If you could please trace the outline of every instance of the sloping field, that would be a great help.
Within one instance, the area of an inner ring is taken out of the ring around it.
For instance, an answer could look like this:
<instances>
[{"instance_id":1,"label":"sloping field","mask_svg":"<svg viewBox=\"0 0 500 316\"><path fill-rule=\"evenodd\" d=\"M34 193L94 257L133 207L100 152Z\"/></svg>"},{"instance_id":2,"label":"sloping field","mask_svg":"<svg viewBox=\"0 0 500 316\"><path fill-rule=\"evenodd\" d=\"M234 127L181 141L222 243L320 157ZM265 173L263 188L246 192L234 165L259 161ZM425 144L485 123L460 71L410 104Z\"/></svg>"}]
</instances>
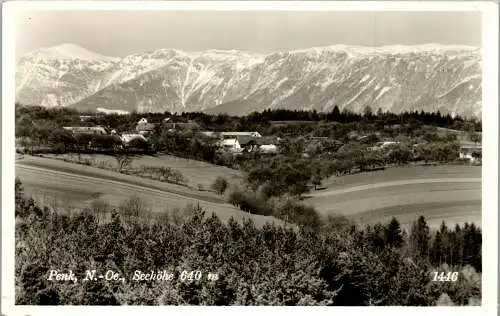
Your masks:
<instances>
[{"instance_id":1,"label":"sloping field","mask_svg":"<svg viewBox=\"0 0 500 316\"><path fill-rule=\"evenodd\" d=\"M411 166L333 178L324 181L325 190L312 191L305 202L313 206L322 214L343 214L363 224L389 220L395 216L403 225L407 225L423 214L431 226L437 227L444 219L448 226L471 221L481 226L481 167L473 166ZM260 225L267 221L277 221L273 218L247 214L238 210L218 196L209 192L201 192L191 188L121 174L111 171L45 158L27 156L16 163L16 173L23 182L26 193L47 204L58 207L81 207L89 205L96 199L101 199L116 207L124 200L134 194L144 199L153 211L159 212L176 207L182 208L189 203L194 204L199 203L209 213L214 212L222 219L252 217L256 223ZM234 181L239 181L241 175L237 171L204 163L168 156L147 156L134 158L133 165L167 165L182 172L189 179L191 187L195 181L208 187L216 176L221 174ZM101 155L91 155L95 159L106 159L111 163L116 163L112 157Z\"/></svg>"},{"instance_id":2,"label":"sloping field","mask_svg":"<svg viewBox=\"0 0 500 316\"><path fill-rule=\"evenodd\" d=\"M390 168L383 170L374 171L339 177L332 177L324 181L323 184L329 189L336 189L362 185L367 184L371 184L388 181L395 181L400 180L404 181L420 179L465 178L481 178L481 166L461 165L435 165L437 166L409 165L411 166L406 166Z\"/></svg>"},{"instance_id":3,"label":"sloping field","mask_svg":"<svg viewBox=\"0 0 500 316\"><path fill-rule=\"evenodd\" d=\"M57 207L74 207L79 208L90 205L94 200L99 199L106 201L111 205L115 207L119 206L122 201L135 194L143 199L151 210L155 212L160 212L177 207L182 208L188 204L199 204L209 215L213 212L217 214L221 220L227 220L231 217L240 220L251 217L257 225L261 225L268 221L276 222L275 218L247 214L235 208L214 194L207 192L201 192L180 186L121 174L111 171L45 158L26 156L23 159L16 161L16 175L22 180L26 195L32 196L45 204Z\"/></svg>"},{"instance_id":4,"label":"sloping field","mask_svg":"<svg viewBox=\"0 0 500 316\"><path fill-rule=\"evenodd\" d=\"M218 176L222 176L232 183L237 183L244 177L240 172L236 170L199 161L181 158L169 155L136 155L131 162L131 167L140 167L141 165L162 167L169 167L182 173L188 180L188 185L196 189L200 183L206 190L210 187L214 181ZM118 166L116 159L112 156L99 154L82 154L80 159L89 159L93 160L97 163L104 162L117 168ZM75 159L75 155L71 156L67 154L62 155L45 155L46 157L60 159Z\"/></svg>"},{"instance_id":5,"label":"sloping field","mask_svg":"<svg viewBox=\"0 0 500 316\"><path fill-rule=\"evenodd\" d=\"M440 225L443 220L449 225L461 224L465 222L473 222L481 226L481 167L471 166L412 166L408 167L395 168L369 173L365 173L330 179L324 182L328 189L312 192L306 202L315 207L321 214L343 214L356 220L360 223L374 223L380 221L384 222L396 217L403 225L407 225L421 215L425 216L429 224L435 227Z\"/></svg>"}]
</instances>

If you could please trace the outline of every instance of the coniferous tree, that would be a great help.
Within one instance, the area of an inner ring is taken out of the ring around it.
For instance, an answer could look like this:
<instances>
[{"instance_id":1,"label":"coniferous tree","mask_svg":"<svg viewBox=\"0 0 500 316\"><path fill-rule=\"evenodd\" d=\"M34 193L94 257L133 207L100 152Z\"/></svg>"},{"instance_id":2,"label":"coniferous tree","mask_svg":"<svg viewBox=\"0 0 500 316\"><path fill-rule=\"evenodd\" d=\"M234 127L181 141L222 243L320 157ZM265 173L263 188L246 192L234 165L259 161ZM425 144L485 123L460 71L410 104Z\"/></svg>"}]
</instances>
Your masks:
<instances>
[{"instance_id":1,"label":"coniferous tree","mask_svg":"<svg viewBox=\"0 0 500 316\"><path fill-rule=\"evenodd\" d=\"M455 229L453 232L452 236L453 240L453 247L451 247L452 257L452 262L451 260L452 265L462 264L463 260L463 233L462 229L459 224L456 224Z\"/></svg>"},{"instance_id":2,"label":"coniferous tree","mask_svg":"<svg viewBox=\"0 0 500 316\"><path fill-rule=\"evenodd\" d=\"M373 116L373 112L371 107L370 106L366 106L363 111L363 114L364 118L369 119L371 119Z\"/></svg>"},{"instance_id":3,"label":"coniferous tree","mask_svg":"<svg viewBox=\"0 0 500 316\"><path fill-rule=\"evenodd\" d=\"M412 225L410 233L410 250L413 255L416 259L425 259L429 257L429 243L430 237L429 232L429 228L424 217L420 216L417 221L415 221Z\"/></svg>"},{"instance_id":4,"label":"coniferous tree","mask_svg":"<svg viewBox=\"0 0 500 316\"><path fill-rule=\"evenodd\" d=\"M339 108L336 104L331 113L331 120L334 121L339 121L341 116L341 113Z\"/></svg>"},{"instance_id":5,"label":"coniferous tree","mask_svg":"<svg viewBox=\"0 0 500 316\"><path fill-rule=\"evenodd\" d=\"M436 231L433 239L430 252L431 256L431 262L436 265L441 265L443 258L443 246L442 241L443 237L440 231Z\"/></svg>"},{"instance_id":6,"label":"coniferous tree","mask_svg":"<svg viewBox=\"0 0 500 316\"><path fill-rule=\"evenodd\" d=\"M443 263L449 263L449 253L450 249L449 238L449 231L444 221L441 222L440 228L435 234L431 249L431 259L434 264L439 265Z\"/></svg>"},{"instance_id":7,"label":"coniferous tree","mask_svg":"<svg viewBox=\"0 0 500 316\"><path fill-rule=\"evenodd\" d=\"M385 236L386 244L390 247L400 248L402 246L403 242L403 237L399 221L397 221L397 219L393 217L391 221L386 225L385 230Z\"/></svg>"},{"instance_id":8,"label":"coniferous tree","mask_svg":"<svg viewBox=\"0 0 500 316\"><path fill-rule=\"evenodd\" d=\"M478 230L474 223L469 224L465 223L463 231L463 241L462 248L463 246L462 255L463 255L462 260L462 265L470 265L474 266L477 257L480 250L480 246L481 242L478 237L479 237Z\"/></svg>"},{"instance_id":9,"label":"coniferous tree","mask_svg":"<svg viewBox=\"0 0 500 316\"><path fill-rule=\"evenodd\" d=\"M376 249L382 249L386 246L385 231L384 227L381 223L377 223L374 227L374 229L373 244Z\"/></svg>"}]
</instances>

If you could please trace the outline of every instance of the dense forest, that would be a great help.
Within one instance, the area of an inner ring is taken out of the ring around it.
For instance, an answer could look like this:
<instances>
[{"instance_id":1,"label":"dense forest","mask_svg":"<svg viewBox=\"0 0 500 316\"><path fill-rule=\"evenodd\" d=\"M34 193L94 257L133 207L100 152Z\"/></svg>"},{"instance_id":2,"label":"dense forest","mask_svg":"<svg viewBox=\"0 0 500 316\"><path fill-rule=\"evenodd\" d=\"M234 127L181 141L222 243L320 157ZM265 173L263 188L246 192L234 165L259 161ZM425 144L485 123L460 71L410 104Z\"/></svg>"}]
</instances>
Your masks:
<instances>
[{"instance_id":1,"label":"dense forest","mask_svg":"<svg viewBox=\"0 0 500 316\"><path fill-rule=\"evenodd\" d=\"M198 206L188 206L184 209L155 215L140 209L137 197L132 197L118 209L111 209L105 205L95 205L80 212L71 212L43 207L24 195L22 182L16 178L15 208L16 218L16 304L52 305L57 304L84 305L328 305L332 306L369 305L392 305L417 306L440 305L480 305L481 291L481 230L472 223L450 228L443 223L438 231L431 230L422 216L406 229L394 218L391 222L362 227L342 217L330 217L299 226L271 224L258 227L250 220L239 223L232 219L224 224L214 215L207 214ZM174 275L173 280L133 280L137 269L145 272L165 270ZM47 280L50 270L73 270L79 278L79 282ZM123 280L83 280L86 270L94 270L104 275L108 270L123 276ZM192 276L182 271L193 271ZM207 279L209 274L218 276Z\"/></svg>"}]
</instances>

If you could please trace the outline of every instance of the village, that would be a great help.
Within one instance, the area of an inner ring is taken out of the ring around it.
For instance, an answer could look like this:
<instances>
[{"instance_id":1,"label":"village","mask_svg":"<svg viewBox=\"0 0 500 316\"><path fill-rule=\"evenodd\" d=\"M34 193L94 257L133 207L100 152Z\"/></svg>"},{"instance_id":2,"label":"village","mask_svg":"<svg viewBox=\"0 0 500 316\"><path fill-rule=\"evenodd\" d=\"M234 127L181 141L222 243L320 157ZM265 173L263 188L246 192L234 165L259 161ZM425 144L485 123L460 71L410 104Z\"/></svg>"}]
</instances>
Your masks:
<instances>
[{"instance_id":1,"label":"village","mask_svg":"<svg viewBox=\"0 0 500 316\"><path fill-rule=\"evenodd\" d=\"M98 135L112 135L119 137L124 147L128 146L133 142L147 142L149 136L157 126L167 130L172 133L182 130L199 130L199 125L191 121L186 123L180 122L172 122L172 118L166 118L160 123L151 123L145 118L141 118L137 123L134 131L130 131L119 134L114 129L110 130L102 126L65 126L64 129L71 132L75 135L77 134ZM277 153L278 149L279 137L264 137L259 133L254 131L246 132L238 132L230 131L226 132L198 131L199 134L210 138L217 139L217 145L220 151L236 154L246 152ZM79 116L82 122L91 117L89 116Z\"/></svg>"},{"instance_id":2,"label":"village","mask_svg":"<svg viewBox=\"0 0 500 316\"><path fill-rule=\"evenodd\" d=\"M199 124L192 120L181 122L172 117L167 117L158 123L152 123L143 117L135 124L135 129L120 133L113 129L102 126L68 126L62 127L74 135L109 135L117 137L121 143L116 149L124 149L135 143L147 144L149 136L158 128L173 133L181 131L192 131L198 134L215 140L218 151L236 155L255 152L263 154L274 154L279 153L283 139L277 136L264 136L256 131L201 131ZM439 129L443 134L453 134L459 144L458 159L474 164L480 164L482 147L480 133L478 138L471 140L469 136L450 130ZM374 151L387 150L396 147L401 143L394 139L383 139L373 135L361 135L357 133L350 133L349 139L363 143L372 142L371 146L366 147L366 151ZM326 147L332 147L332 142L337 149L345 145L338 140L333 140L326 137L308 137L303 151L304 156L307 157L308 148L319 146L331 152L330 148L325 148L325 144L329 142ZM275 125L298 124L304 123L299 121L280 121L270 123ZM85 124L93 116L80 116L81 125ZM414 151L423 144L412 144ZM376 142L372 138L376 137Z\"/></svg>"}]
</instances>

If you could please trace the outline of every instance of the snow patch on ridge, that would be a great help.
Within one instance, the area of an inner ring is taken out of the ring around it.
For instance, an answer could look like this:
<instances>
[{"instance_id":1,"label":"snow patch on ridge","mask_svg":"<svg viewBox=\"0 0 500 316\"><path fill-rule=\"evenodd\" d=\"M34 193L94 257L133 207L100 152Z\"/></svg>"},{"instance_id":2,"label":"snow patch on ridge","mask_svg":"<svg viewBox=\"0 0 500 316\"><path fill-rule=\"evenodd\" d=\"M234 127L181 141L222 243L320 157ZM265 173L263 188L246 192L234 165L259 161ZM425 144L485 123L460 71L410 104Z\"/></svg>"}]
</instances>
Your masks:
<instances>
[{"instance_id":1,"label":"snow patch on ridge","mask_svg":"<svg viewBox=\"0 0 500 316\"><path fill-rule=\"evenodd\" d=\"M370 85L366 85L358 92L360 93L358 93L346 103L345 104L346 106L350 104L355 100L363 93L366 91L369 86ZM375 79L374 77L372 80L372 82L374 78Z\"/></svg>"},{"instance_id":2,"label":"snow patch on ridge","mask_svg":"<svg viewBox=\"0 0 500 316\"><path fill-rule=\"evenodd\" d=\"M455 89L461 85L471 81L472 80L477 79L481 79L481 75L474 75L465 78L451 87L449 90L442 94L437 96L437 98L441 98L452 92ZM469 84L469 90L471 89Z\"/></svg>"},{"instance_id":3,"label":"snow patch on ridge","mask_svg":"<svg viewBox=\"0 0 500 316\"><path fill-rule=\"evenodd\" d=\"M368 57L383 54L395 55L400 54L406 54L426 52L429 53L441 54L446 51L461 51L468 52L481 50L478 47L462 45L448 45L434 44L412 45L399 45L377 46L360 46L339 44L337 45L319 47L314 47L306 49L299 49L290 52L293 53L308 53L312 55L319 56L325 53L344 53L351 57L359 58L360 57Z\"/></svg>"},{"instance_id":4,"label":"snow patch on ridge","mask_svg":"<svg viewBox=\"0 0 500 316\"><path fill-rule=\"evenodd\" d=\"M113 110L100 107L98 107L97 110L97 112L99 112L107 114L113 114L124 115L129 114L129 112L124 110Z\"/></svg>"},{"instance_id":5,"label":"snow patch on ridge","mask_svg":"<svg viewBox=\"0 0 500 316\"><path fill-rule=\"evenodd\" d=\"M386 87L388 86L384 87L380 90L380 91L375 99L376 102L383 94L384 94L392 88L390 87Z\"/></svg>"},{"instance_id":6,"label":"snow patch on ridge","mask_svg":"<svg viewBox=\"0 0 500 316\"><path fill-rule=\"evenodd\" d=\"M369 79L370 77L370 75L368 74L366 75L361 79L360 83L362 83Z\"/></svg>"},{"instance_id":7,"label":"snow patch on ridge","mask_svg":"<svg viewBox=\"0 0 500 316\"><path fill-rule=\"evenodd\" d=\"M282 84L288 80L288 77L284 77L283 79L279 80L276 84L275 89L278 89Z\"/></svg>"}]
</instances>

